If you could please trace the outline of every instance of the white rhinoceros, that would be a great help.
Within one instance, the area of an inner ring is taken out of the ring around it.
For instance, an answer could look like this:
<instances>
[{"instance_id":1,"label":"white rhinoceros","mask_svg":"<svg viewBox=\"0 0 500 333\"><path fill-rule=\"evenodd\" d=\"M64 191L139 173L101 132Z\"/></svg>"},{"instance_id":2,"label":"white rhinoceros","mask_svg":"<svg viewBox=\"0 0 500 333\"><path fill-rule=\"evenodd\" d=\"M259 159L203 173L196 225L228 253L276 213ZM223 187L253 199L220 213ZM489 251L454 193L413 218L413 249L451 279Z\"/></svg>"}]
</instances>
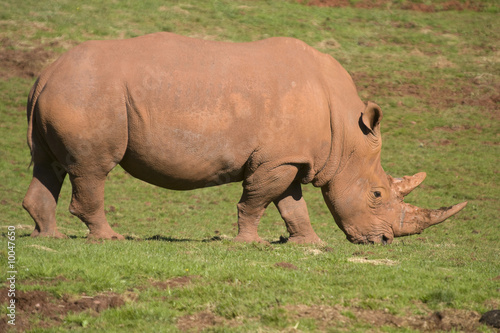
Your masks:
<instances>
[{"instance_id":1,"label":"white rhinoceros","mask_svg":"<svg viewBox=\"0 0 500 333\"><path fill-rule=\"evenodd\" d=\"M396 180L385 173L380 164L381 143L380 126L382 112L376 104L361 102L351 78L336 60L293 38L274 38L248 43L227 43L188 38L169 33L157 33L124 40L88 41L72 49L43 71L30 92L27 109L28 123L28 142L34 163L33 178L22 205L37 223L32 236L64 237L56 228L55 208L64 177L68 174L73 187L70 211L84 222L90 230L89 237L106 238L124 238L110 228L104 213L104 184L107 175L118 163L133 176L155 185L170 189L187 190L243 180L243 193L238 205L238 241L262 241L257 232L259 221L267 206L272 202L277 206L293 242L320 242L311 226L306 205L301 192L301 184L311 183L322 190L324 198L336 222L350 241L358 243L390 243L395 237L419 233L429 226L440 222L461 210L467 203L440 210L421 209L402 202L403 198L424 179L425 173Z\"/></svg>"}]
</instances>

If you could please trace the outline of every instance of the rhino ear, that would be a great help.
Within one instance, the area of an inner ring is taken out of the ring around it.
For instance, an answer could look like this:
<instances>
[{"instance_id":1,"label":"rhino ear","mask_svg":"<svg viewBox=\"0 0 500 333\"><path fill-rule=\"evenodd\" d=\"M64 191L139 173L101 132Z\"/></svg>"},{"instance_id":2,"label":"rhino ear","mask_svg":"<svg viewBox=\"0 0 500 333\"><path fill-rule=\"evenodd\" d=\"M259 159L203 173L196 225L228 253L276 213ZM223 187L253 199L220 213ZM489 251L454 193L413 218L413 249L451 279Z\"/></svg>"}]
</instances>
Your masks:
<instances>
[{"instance_id":1,"label":"rhino ear","mask_svg":"<svg viewBox=\"0 0 500 333\"><path fill-rule=\"evenodd\" d=\"M382 111L378 105L372 102L368 102L366 107L360 118L360 125L362 130L364 134L370 134L368 133L376 134L379 128L380 123L383 117Z\"/></svg>"}]
</instances>

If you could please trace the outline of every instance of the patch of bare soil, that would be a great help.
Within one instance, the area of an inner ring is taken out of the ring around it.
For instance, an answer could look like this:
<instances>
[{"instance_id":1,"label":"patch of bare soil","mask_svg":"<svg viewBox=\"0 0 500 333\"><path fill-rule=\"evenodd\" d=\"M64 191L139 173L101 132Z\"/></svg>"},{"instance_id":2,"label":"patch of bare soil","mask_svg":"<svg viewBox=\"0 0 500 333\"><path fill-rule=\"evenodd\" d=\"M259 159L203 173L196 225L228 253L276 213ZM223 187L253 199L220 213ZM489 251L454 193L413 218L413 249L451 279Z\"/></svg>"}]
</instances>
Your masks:
<instances>
[{"instance_id":1,"label":"patch of bare soil","mask_svg":"<svg viewBox=\"0 0 500 333\"><path fill-rule=\"evenodd\" d=\"M357 322L365 322L377 327L385 326L409 328L420 331L447 331L454 330L470 332L474 332L478 331L480 315L474 311L470 311L454 309L447 309L443 311L431 313L421 316L410 316L402 317L394 315L386 311L365 309L357 307L345 307L338 305L332 307L319 305L308 306L304 305L289 305L284 307L294 315L296 319L305 318L310 318L315 319L317 326L321 331L330 327L348 327Z\"/></svg>"},{"instance_id":2,"label":"patch of bare soil","mask_svg":"<svg viewBox=\"0 0 500 333\"><path fill-rule=\"evenodd\" d=\"M493 310L487 312L481 317L480 322L492 327L499 328L500 328L500 310Z\"/></svg>"},{"instance_id":3,"label":"patch of bare soil","mask_svg":"<svg viewBox=\"0 0 500 333\"><path fill-rule=\"evenodd\" d=\"M223 325L226 321L226 319L222 317L216 315L209 311L204 311L189 315L183 316L178 319L177 324L178 329L185 332L199 332L207 328Z\"/></svg>"},{"instance_id":4,"label":"patch of bare soil","mask_svg":"<svg viewBox=\"0 0 500 333\"><path fill-rule=\"evenodd\" d=\"M297 270L298 268L298 267L290 263L284 262L279 262L274 265L276 267L292 270Z\"/></svg>"},{"instance_id":5,"label":"patch of bare soil","mask_svg":"<svg viewBox=\"0 0 500 333\"><path fill-rule=\"evenodd\" d=\"M464 2L456 0L452 0L437 4L426 4L417 2L409 1L381 0L362 0L354 2L347 0L300 0L299 2L312 6L327 7L349 7L369 9L374 8L389 8L409 10L424 12L449 11L453 10L458 11L468 10L475 11L480 11L484 10L484 4L479 0L471 0Z\"/></svg>"},{"instance_id":6,"label":"patch of bare soil","mask_svg":"<svg viewBox=\"0 0 500 333\"><path fill-rule=\"evenodd\" d=\"M153 281L152 280L151 285L158 289L164 290L168 289L177 288L181 288L191 283L192 280L198 278L198 276L181 276L179 277L175 277L165 281Z\"/></svg>"},{"instance_id":7,"label":"patch of bare soil","mask_svg":"<svg viewBox=\"0 0 500 333\"><path fill-rule=\"evenodd\" d=\"M125 303L122 297L116 294L111 293L107 293L91 297L84 295L76 298L66 295L59 299L47 292L34 290L35 291L16 291L15 302L15 320L15 326L8 324L9 319L4 312L0 317L0 332L7 332L8 329L20 331L26 331L35 328L46 328L56 326L61 324L68 313L76 313L88 311L96 315L100 312L109 308L116 308L121 306ZM0 290L0 303L4 309L10 301L6 287ZM32 321L37 321L35 326Z\"/></svg>"},{"instance_id":8,"label":"patch of bare soil","mask_svg":"<svg viewBox=\"0 0 500 333\"><path fill-rule=\"evenodd\" d=\"M182 316L177 319L177 327L180 331L187 332L200 332L206 329L210 330L217 327L237 327L242 324L241 319L237 317L229 320L223 317L219 316L215 314L210 310L206 310L194 314Z\"/></svg>"},{"instance_id":9,"label":"patch of bare soil","mask_svg":"<svg viewBox=\"0 0 500 333\"><path fill-rule=\"evenodd\" d=\"M53 42L39 45L33 48L20 48L13 41L8 38L2 38L0 41L0 78L20 77L25 78L33 78L39 75L42 69L57 58L58 54L52 51L48 51L47 48L53 48L58 46L58 42Z\"/></svg>"}]
</instances>

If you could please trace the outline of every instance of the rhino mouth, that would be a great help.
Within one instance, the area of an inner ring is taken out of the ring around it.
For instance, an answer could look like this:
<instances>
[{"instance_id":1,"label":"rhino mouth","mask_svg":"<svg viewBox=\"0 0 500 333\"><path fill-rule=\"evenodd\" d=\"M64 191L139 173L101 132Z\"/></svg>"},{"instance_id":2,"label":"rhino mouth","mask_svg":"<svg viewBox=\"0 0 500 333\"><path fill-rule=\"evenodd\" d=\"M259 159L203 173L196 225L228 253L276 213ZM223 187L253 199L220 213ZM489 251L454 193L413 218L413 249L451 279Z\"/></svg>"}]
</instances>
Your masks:
<instances>
[{"instance_id":1,"label":"rhino mouth","mask_svg":"<svg viewBox=\"0 0 500 333\"><path fill-rule=\"evenodd\" d=\"M359 237L353 236L348 235L347 238L351 243L358 244L379 244L386 245L391 244L393 240L393 236L388 236L384 234L379 234L381 235L369 236L363 236Z\"/></svg>"}]
</instances>

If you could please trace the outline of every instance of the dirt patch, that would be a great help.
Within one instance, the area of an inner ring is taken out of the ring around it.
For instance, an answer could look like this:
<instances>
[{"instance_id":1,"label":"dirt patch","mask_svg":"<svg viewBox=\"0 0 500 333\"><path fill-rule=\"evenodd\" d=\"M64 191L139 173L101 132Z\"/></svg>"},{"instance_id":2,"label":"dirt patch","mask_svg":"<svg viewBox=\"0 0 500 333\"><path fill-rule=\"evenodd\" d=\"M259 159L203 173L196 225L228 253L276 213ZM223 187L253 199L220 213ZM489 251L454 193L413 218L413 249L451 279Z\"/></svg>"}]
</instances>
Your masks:
<instances>
[{"instance_id":1,"label":"dirt patch","mask_svg":"<svg viewBox=\"0 0 500 333\"><path fill-rule=\"evenodd\" d=\"M436 146L447 146L455 143L453 143L453 142L447 139L443 139L436 142L431 142L431 145Z\"/></svg>"},{"instance_id":2,"label":"dirt patch","mask_svg":"<svg viewBox=\"0 0 500 333\"><path fill-rule=\"evenodd\" d=\"M312 6L327 7L348 7L368 9L377 8L385 9L389 8L394 9L400 9L424 12L451 11L451 10L458 11L468 10L473 11L482 11L485 9L485 5L479 0L471 0L464 2L457 0L452 0L436 4L428 4L410 1L386 0L360 0L356 1L344 0L300 0L299 2Z\"/></svg>"},{"instance_id":3,"label":"dirt patch","mask_svg":"<svg viewBox=\"0 0 500 333\"><path fill-rule=\"evenodd\" d=\"M199 278L199 276L182 276L178 277L175 277L165 281L151 281L150 285L158 289L165 290L175 288L181 288L189 284L190 284L193 279Z\"/></svg>"},{"instance_id":4,"label":"dirt patch","mask_svg":"<svg viewBox=\"0 0 500 333\"><path fill-rule=\"evenodd\" d=\"M116 294L110 293L101 294L96 296L88 296L84 295L77 297L66 295L61 298L57 298L48 292L34 290L36 291L17 291L15 296L16 316L15 326L8 324L9 318L3 313L0 318L0 331L5 333L8 329L20 331L26 331L35 328L46 328L56 326L61 324L68 313L79 313L84 311L88 311L95 315L109 308L116 308L121 306L125 303L122 297ZM4 309L10 299L7 293L7 287L0 289L0 303Z\"/></svg>"},{"instance_id":5,"label":"dirt patch","mask_svg":"<svg viewBox=\"0 0 500 333\"><path fill-rule=\"evenodd\" d=\"M500 310L493 310L487 312L481 317L480 322L489 326L497 328L500 328Z\"/></svg>"},{"instance_id":6,"label":"dirt patch","mask_svg":"<svg viewBox=\"0 0 500 333\"><path fill-rule=\"evenodd\" d=\"M348 327L358 322L365 322L377 327L385 326L409 328L420 331L447 331L454 330L472 332L478 331L480 315L477 312L454 309L447 309L440 312L430 312L429 314L421 316L409 316L403 317L394 315L387 311L366 309L357 307L329 306L315 305L311 306L303 305L289 305L284 308L291 312L295 320L302 318L310 318L315 319L317 325L320 330L333 327Z\"/></svg>"},{"instance_id":7,"label":"dirt patch","mask_svg":"<svg viewBox=\"0 0 500 333\"><path fill-rule=\"evenodd\" d=\"M321 49L336 49L341 48L341 46L339 42L332 38L329 39L325 40L324 40L317 44L316 47L316 48Z\"/></svg>"},{"instance_id":8,"label":"dirt patch","mask_svg":"<svg viewBox=\"0 0 500 333\"><path fill-rule=\"evenodd\" d=\"M276 267L292 270L298 270L298 267L290 263L284 262L280 262L273 265Z\"/></svg>"},{"instance_id":9,"label":"dirt patch","mask_svg":"<svg viewBox=\"0 0 500 333\"><path fill-rule=\"evenodd\" d=\"M190 315L186 315L179 318L177 322L177 326L179 330L186 332L199 332L207 328L223 325L226 321L225 318L216 315L209 311L203 311Z\"/></svg>"},{"instance_id":10,"label":"dirt patch","mask_svg":"<svg viewBox=\"0 0 500 333\"><path fill-rule=\"evenodd\" d=\"M200 278L200 276L194 275L189 276L181 276L172 278L164 281L150 280L147 286L138 286L137 288L140 292L148 288L153 287L162 290L166 290L176 288L180 288L184 287L188 285L195 279Z\"/></svg>"},{"instance_id":11,"label":"dirt patch","mask_svg":"<svg viewBox=\"0 0 500 333\"><path fill-rule=\"evenodd\" d=\"M435 127L434 129L450 133L463 131L470 130L475 130L479 135L483 130L483 128L479 125L470 126L468 125L456 125L454 126Z\"/></svg>"},{"instance_id":12,"label":"dirt patch","mask_svg":"<svg viewBox=\"0 0 500 333\"><path fill-rule=\"evenodd\" d=\"M32 48L21 47L8 38L2 38L0 41L0 78L20 77L25 78L33 78L39 75L42 69L57 58L58 54L47 49L52 49L58 46L58 42L56 41L45 44L41 44Z\"/></svg>"}]
</instances>

